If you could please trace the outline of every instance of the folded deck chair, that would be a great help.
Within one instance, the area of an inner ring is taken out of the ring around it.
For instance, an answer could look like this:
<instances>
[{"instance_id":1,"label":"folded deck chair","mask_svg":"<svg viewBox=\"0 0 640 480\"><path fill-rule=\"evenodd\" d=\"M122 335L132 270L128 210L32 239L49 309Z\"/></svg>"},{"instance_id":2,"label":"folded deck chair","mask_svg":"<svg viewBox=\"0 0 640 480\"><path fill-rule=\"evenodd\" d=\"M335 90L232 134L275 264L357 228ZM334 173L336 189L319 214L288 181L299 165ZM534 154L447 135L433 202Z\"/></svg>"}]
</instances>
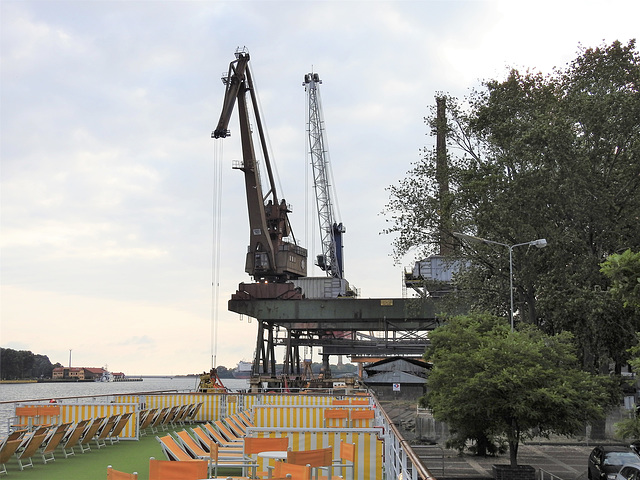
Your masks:
<instances>
[{"instance_id":1,"label":"folded deck chair","mask_svg":"<svg viewBox=\"0 0 640 480\"><path fill-rule=\"evenodd\" d=\"M243 457L243 444L241 443L232 444L232 446L226 446L217 441L216 439L211 437L201 426L190 429L193 434L193 438L199 443L202 448L207 449L212 441L218 444L222 456L227 457Z\"/></svg>"},{"instance_id":2,"label":"folded deck chair","mask_svg":"<svg viewBox=\"0 0 640 480\"><path fill-rule=\"evenodd\" d=\"M206 437L203 439L193 437L185 430L175 432L178 441L183 447L187 451L195 458L209 457L211 452L211 445L215 444L220 451L219 456L224 459L242 461L243 457L242 450L229 450L221 448L212 440Z\"/></svg>"},{"instance_id":3,"label":"folded deck chair","mask_svg":"<svg viewBox=\"0 0 640 480\"><path fill-rule=\"evenodd\" d=\"M44 464L50 461L55 461L54 453L57 448L60 444L67 433L72 423L67 423L65 424L61 424L56 427L52 427L48 436L45 441L44 446L41 452L42 459Z\"/></svg>"},{"instance_id":4,"label":"folded deck chair","mask_svg":"<svg viewBox=\"0 0 640 480\"><path fill-rule=\"evenodd\" d=\"M84 432L91 420L87 419L80 421L70 428L61 443L62 448L65 458L68 458L68 456L75 455L75 452L73 448L77 445Z\"/></svg>"},{"instance_id":5,"label":"folded deck chair","mask_svg":"<svg viewBox=\"0 0 640 480\"><path fill-rule=\"evenodd\" d=\"M198 480L208 478L208 468L209 462L206 460L193 460L176 462L172 461L157 460L152 457L149 461L149 480Z\"/></svg>"},{"instance_id":6,"label":"folded deck chair","mask_svg":"<svg viewBox=\"0 0 640 480\"><path fill-rule=\"evenodd\" d=\"M96 434L106 417L100 417L93 419L84 432L79 441L78 444L83 454L84 453L91 450L90 446L90 442Z\"/></svg>"},{"instance_id":7,"label":"folded deck chair","mask_svg":"<svg viewBox=\"0 0 640 480\"><path fill-rule=\"evenodd\" d=\"M176 437L176 441L180 446L184 450L193 458L202 458L209 457L210 455L208 450L205 450L202 445L195 441L189 434L186 430L173 432Z\"/></svg>"},{"instance_id":8,"label":"folded deck chair","mask_svg":"<svg viewBox=\"0 0 640 480\"><path fill-rule=\"evenodd\" d=\"M246 436L246 427L234 416L224 417L224 420L233 433L239 438Z\"/></svg>"},{"instance_id":9,"label":"folded deck chair","mask_svg":"<svg viewBox=\"0 0 640 480\"><path fill-rule=\"evenodd\" d=\"M203 428L209 436L221 446L234 448L242 448L243 444L243 439L236 439L231 441L226 438L222 433L217 430L209 423L206 423L199 426Z\"/></svg>"},{"instance_id":10,"label":"folded deck chair","mask_svg":"<svg viewBox=\"0 0 640 480\"><path fill-rule=\"evenodd\" d=\"M112 415L103 423L97 431L94 438L98 449L106 446L106 440L115 426L118 420L120 415Z\"/></svg>"},{"instance_id":11,"label":"folded deck chair","mask_svg":"<svg viewBox=\"0 0 640 480\"><path fill-rule=\"evenodd\" d=\"M50 427L39 427L31 433L26 435L16 454L20 470L24 470L25 467L33 467L33 463L31 458L42 446L49 432Z\"/></svg>"},{"instance_id":12,"label":"folded deck chair","mask_svg":"<svg viewBox=\"0 0 640 480\"><path fill-rule=\"evenodd\" d=\"M159 408L153 408L146 411L146 414L140 418L139 429L139 436L146 435L146 429L149 428L151 424L159 413Z\"/></svg>"},{"instance_id":13,"label":"folded deck chair","mask_svg":"<svg viewBox=\"0 0 640 480\"><path fill-rule=\"evenodd\" d=\"M162 424L171 410L170 407L165 407L160 409L150 424L149 427L154 434L158 432L158 430L162 428Z\"/></svg>"},{"instance_id":14,"label":"folded deck chair","mask_svg":"<svg viewBox=\"0 0 640 480\"><path fill-rule=\"evenodd\" d=\"M17 430L12 432L0 442L0 474L7 474L5 463L10 459L20 446L27 431L28 430Z\"/></svg>"},{"instance_id":15,"label":"folded deck chair","mask_svg":"<svg viewBox=\"0 0 640 480\"><path fill-rule=\"evenodd\" d=\"M241 442L243 437L239 437L232 432L221 420L215 420L213 423L216 429L229 441L237 441Z\"/></svg>"},{"instance_id":16,"label":"folded deck chair","mask_svg":"<svg viewBox=\"0 0 640 480\"><path fill-rule=\"evenodd\" d=\"M185 461L192 460L195 458L180 445L176 441L171 435L167 434L166 436L160 437L156 436L156 439L161 445L163 452L168 460L173 461Z\"/></svg>"},{"instance_id":17,"label":"folded deck chair","mask_svg":"<svg viewBox=\"0 0 640 480\"><path fill-rule=\"evenodd\" d=\"M193 408L189 410L189 411L186 416L185 421L189 423L194 423L197 415L203 405L203 401L198 403L194 404Z\"/></svg>"},{"instance_id":18,"label":"folded deck chair","mask_svg":"<svg viewBox=\"0 0 640 480\"><path fill-rule=\"evenodd\" d=\"M240 411L238 415L242 418L248 428L254 426L254 423L248 410L242 410L244 411Z\"/></svg>"},{"instance_id":19,"label":"folded deck chair","mask_svg":"<svg viewBox=\"0 0 640 480\"><path fill-rule=\"evenodd\" d=\"M120 415L117 422L111 431L108 438L112 445L117 442L119 442L119 436L125 427L129 420L133 414L132 412L127 412L129 413L124 413Z\"/></svg>"},{"instance_id":20,"label":"folded deck chair","mask_svg":"<svg viewBox=\"0 0 640 480\"><path fill-rule=\"evenodd\" d=\"M168 413L161 423L162 430L164 431L169 429L169 425L172 424L174 419L181 407L179 406L173 406L175 407L170 407L170 409Z\"/></svg>"},{"instance_id":21,"label":"folded deck chair","mask_svg":"<svg viewBox=\"0 0 640 480\"><path fill-rule=\"evenodd\" d=\"M138 421L138 426L140 427L146 420L149 414L150 410L146 409L143 409L138 411L137 419Z\"/></svg>"},{"instance_id":22,"label":"folded deck chair","mask_svg":"<svg viewBox=\"0 0 640 480\"><path fill-rule=\"evenodd\" d=\"M110 464L107 468L107 480L138 480L138 475L136 471L130 474L113 469Z\"/></svg>"},{"instance_id":23,"label":"folded deck chair","mask_svg":"<svg viewBox=\"0 0 640 480\"><path fill-rule=\"evenodd\" d=\"M172 422L173 425L182 425L184 426L187 413L188 413L192 406L192 404L188 404L180 407Z\"/></svg>"}]
</instances>

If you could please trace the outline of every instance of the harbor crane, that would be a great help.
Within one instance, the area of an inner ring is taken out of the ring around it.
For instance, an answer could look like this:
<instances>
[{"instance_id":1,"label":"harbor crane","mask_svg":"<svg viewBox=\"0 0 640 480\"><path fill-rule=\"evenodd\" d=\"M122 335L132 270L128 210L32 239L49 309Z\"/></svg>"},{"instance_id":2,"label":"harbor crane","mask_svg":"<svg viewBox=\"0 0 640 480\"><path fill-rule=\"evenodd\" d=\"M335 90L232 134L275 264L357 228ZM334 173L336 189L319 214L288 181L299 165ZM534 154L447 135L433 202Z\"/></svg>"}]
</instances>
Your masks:
<instances>
[{"instance_id":1,"label":"harbor crane","mask_svg":"<svg viewBox=\"0 0 640 480\"><path fill-rule=\"evenodd\" d=\"M316 265L326 272L327 276L339 279L344 279L342 248L342 235L347 231L342 223L336 223L331 198L331 184L330 165L326 143L324 123L319 92L319 86L322 82L317 73L309 73L304 76L304 86L307 94L308 106L308 136L316 199L322 247L322 253L316 256Z\"/></svg>"},{"instance_id":2,"label":"harbor crane","mask_svg":"<svg viewBox=\"0 0 640 480\"><path fill-rule=\"evenodd\" d=\"M217 126L212 134L213 138L227 138L230 134L228 127L235 104L237 103L242 151L242 162L235 163L234 167L244 173L249 222L249 243L244 270L254 279L254 284L241 284L238 293L250 298L290 298L295 287L288 281L306 276L307 266L307 251L296 242L289 218L291 208L284 199L278 197L264 129L258 107L258 101L249 65L250 55L245 49L238 49L235 54L235 59L230 63L228 71L222 78L225 89L222 111ZM252 112L254 120L260 148L268 179L268 189L264 195L254 143L250 116ZM276 288L268 286L276 283Z\"/></svg>"}]
</instances>

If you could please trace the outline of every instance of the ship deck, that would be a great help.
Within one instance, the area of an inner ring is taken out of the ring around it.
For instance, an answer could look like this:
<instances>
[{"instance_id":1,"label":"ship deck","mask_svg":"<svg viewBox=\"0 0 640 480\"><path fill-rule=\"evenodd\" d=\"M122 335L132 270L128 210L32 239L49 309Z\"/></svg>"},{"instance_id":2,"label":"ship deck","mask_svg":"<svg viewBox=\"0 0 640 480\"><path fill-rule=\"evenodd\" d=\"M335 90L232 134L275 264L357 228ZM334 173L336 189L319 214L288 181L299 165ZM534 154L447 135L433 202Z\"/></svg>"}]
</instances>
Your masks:
<instances>
[{"instance_id":1,"label":"ship deck","mask_svg":"<svg viewBox=\"0 0 640 480\"><path fill-rule=\"evenodd\" d=\"M34 467L28 467L20 471L18 464L14 459L6 463L8 476L0 476L2 478L25 480L65 480L74 479L101 480L106 478L107 466L111 465L115 469L129 473L137 472L139 480L149 480L149 458L153 457L157 459L166 460L159 442L155 439L155 433L140 437L139 441L131 440L123 440L111 446L107 441L107 446L97 450L93 444L91 450L83 454L77 451L75 455L66 458L58 448L55 453L55 461L44 464L38 454L32 458ZM219 475L226 473L238 474L239 470L226 470L219 468ZM185 428L180 426L174 430L181 430ZM165 431L161 435L165 435L169 432ZM173 434L173 428L168 430Z\"/></svg>"}]
</instances>

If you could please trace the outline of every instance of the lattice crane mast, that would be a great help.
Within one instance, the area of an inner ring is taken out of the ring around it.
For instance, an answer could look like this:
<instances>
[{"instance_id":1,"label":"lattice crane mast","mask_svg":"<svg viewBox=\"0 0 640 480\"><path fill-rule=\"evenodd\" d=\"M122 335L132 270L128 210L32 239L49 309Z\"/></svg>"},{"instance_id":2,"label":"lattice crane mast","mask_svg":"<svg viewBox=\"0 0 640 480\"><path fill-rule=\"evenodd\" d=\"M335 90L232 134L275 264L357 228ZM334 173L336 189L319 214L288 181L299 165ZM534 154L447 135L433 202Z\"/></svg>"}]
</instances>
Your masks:
<instances>
[{"instance_id":1,"label":"lattice crane mast","mask_svg":"<svg viewBox=\"0 0 640 480\"><path fill-rule=\"evenodd\" d=\"M322 248L322 254L316 256L316 264L331 277L340 279L344 278L342 250L342 235L347 231L342 223L336 223L331 198L331 175L329 158L325 145L326 144L324 123L318 86L322 83L317 73L307 73L304 78L304 86L307 94L308 106L308 133L309 145L314 182Z\"/></svg>"},{"instance_id":2,"label":"lattice crane mast","mask_svg":"<svg viewBox=\"0 0 640 480\"><path fill-rule=\"evenodd\" d=\"M266 138L258 107L257 97L248 63L250 58L249 53L245 49L236 51L236 59L230 63L228 71L222 79L225 86L225 94L221 115L216 128L212 134L212 138L224 138L230 135L228 126L234 107L237 101L243 162L233 166L244 173L246 194L249 217L250 237L245 266L245 270L257 282L265 281L285 284L288 280L306 276L307 251L296 243L288 216L291 210L285 200L278 197L267 146ZM252 112L254 117L269 184L268 192L264 196L260 178L259 169L252 134L250 118L250 107L246 97L250 99ZM290 235L294 242L286 240Z\"/></svg>"}]
</instances>

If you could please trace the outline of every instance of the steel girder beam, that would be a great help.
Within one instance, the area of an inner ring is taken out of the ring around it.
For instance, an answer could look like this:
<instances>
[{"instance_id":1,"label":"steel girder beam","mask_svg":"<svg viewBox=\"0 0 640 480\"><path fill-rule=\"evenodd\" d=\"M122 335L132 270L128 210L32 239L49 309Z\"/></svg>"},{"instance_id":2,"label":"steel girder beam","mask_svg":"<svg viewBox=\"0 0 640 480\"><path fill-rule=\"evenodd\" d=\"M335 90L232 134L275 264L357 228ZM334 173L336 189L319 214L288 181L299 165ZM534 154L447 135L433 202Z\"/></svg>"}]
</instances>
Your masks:
<instances>
[{"instance_id":1,"label":"steel girder beam","mask_svg":"<svg viewBox=\"0 0 640 480\"><path fill-rule=\"evenodd\" d=\"M427 332L439 326L436 301L430 298L372 299L332 298L324 299L280 300L274 299L229 300L229 310L256 318L258 322L258 334L254 362L253 375L263 374L275 377L276 371L275 346L284 346L286 350L284 358L284 374L300 374L299 346L323 346L323 363L328 364L328 355L360 355L383 356L392 354L401 355L422 355L428 344ZM280 332L285 332L285 337L280 337ZM375 332L385 332L376 336Z\"/></svg>"},{"instance_id":2,"label":"steel girder beam","mask_svg":"<svg viewBox=\"0 0 640 480\"><path fill-rule=\"evenodd\" d=\"M362 299L354 298L330 298L321 299L280 300L274 299L229 300L227 309L240 314L247 315L262 321L269 321L275 324L298 329L307 329L383 331L393 324L397 330L434 329L437 323L437 303L431 298Z\"/></svg>"}]
</instances>

